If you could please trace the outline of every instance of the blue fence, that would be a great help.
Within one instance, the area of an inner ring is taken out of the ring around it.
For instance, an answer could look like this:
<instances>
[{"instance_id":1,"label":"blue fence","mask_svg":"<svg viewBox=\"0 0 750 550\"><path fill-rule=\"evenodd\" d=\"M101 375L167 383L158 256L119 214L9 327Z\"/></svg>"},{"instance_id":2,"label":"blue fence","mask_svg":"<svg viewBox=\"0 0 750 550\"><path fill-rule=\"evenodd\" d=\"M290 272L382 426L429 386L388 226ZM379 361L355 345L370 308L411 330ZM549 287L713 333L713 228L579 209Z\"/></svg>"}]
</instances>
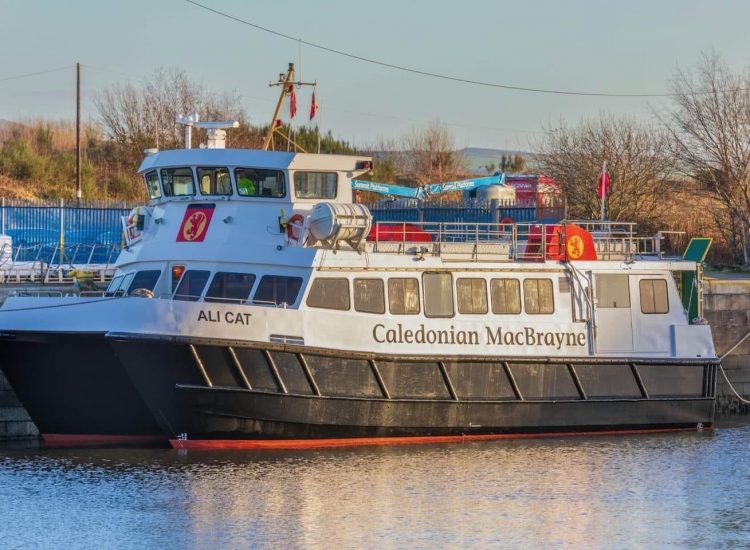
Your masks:
<instances>
[{"instance_id":1,"label":"blue fence","mask_svg":"<svg viewBox=\"0 0 750 550\"><path fill-rule=\"evenodd\" d=\"M0 203L0 233L11 236L15 261L42 261L46 263L58 263L62 260L69 263L107 263L113 261L112 253L113 249L119 249L121 242L121 217L129 212L131 206L123 203L117 204L90 203L79 205L75 203L67 204L62 201L56 202L32 202L3 199ZM62 249L64 258L60 258Z\"/></svg>"}]
</instances>

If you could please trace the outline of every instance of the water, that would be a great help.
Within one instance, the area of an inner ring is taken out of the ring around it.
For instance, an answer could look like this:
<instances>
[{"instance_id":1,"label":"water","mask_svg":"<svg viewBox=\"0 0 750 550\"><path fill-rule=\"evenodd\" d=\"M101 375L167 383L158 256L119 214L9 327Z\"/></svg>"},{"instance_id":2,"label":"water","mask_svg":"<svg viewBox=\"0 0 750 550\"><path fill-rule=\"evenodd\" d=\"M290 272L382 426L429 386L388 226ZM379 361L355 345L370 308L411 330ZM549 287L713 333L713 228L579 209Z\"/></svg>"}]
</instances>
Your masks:
<instances>
[{"instance_id":1,"label":"water","mask_svg":"<svg viewBox=\"0 0 750 550\"><path fill-rule=\"evenodd\" d=\"M750 425L703 432L639 436L568 438L401 447L376 447L298 452L214 453L149 449L49 450L0 448L0 548L423 548L450 547L591 548L734 548L750 546Z\"/></svg>"}]
</instances>

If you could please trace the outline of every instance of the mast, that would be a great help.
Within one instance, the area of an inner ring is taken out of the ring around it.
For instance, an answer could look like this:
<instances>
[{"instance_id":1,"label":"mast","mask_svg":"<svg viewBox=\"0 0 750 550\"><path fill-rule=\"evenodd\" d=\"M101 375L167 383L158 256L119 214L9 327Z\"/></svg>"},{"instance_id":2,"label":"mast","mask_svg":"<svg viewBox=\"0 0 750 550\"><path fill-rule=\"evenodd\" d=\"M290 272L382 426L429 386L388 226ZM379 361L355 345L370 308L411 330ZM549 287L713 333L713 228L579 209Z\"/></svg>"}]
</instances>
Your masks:
<instances>
[{"instance_id":1,"label":"mast","mask_svg":"<svg viewBox=\"0 0 750 550\"><path fill-rule=\"evenodd\" d=\"M76 63L76 193L77 205L79 208L82 195L81 178L81 91L80 68L80 63Z\"/></svg>"},{"instance_id":2,"label":"mast","mask_svg":"<svg viewBox=\"0 0 750 550\"><path fill-rule=\"evenodd\" d=\"M277 86L281 86L281 92L267 133L263 141L262 150L268 150L273 147L273 138L275 134L279 135L290 144L294 146L295 150L305 151L292 139L281 131L281 125L276 126L286 99L290 94L292 86L316 86L318 82L310 82L294 81L295 75L294 63L289 63L287 74L280 73L277 83L269 83L269 87Z\"/></svg>"}]
</instances>

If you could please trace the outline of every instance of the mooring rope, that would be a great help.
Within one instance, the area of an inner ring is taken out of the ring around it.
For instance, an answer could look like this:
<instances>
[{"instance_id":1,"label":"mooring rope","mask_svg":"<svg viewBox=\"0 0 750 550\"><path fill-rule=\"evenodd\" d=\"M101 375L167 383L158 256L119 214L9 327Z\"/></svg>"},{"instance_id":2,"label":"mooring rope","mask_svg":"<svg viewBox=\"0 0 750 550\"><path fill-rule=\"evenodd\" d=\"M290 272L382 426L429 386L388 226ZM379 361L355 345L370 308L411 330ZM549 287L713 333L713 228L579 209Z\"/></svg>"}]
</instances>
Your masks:
<instances>
[{"instance_id":1,"label":"mooring rope","mask_svg":"<svg viewBox=\"0 0 750 550\"><path fill-rule=\"evenodd\" d=\"M745 404L750 404L750 400L747 399L740 395L734 387L728 378L724 368L720 362L719 367L724 379L732 392L739 401ZM736 343L730 349L720 356L721 361L741 345L750 335L750 330Z\"/></svg>"}]
</instances>

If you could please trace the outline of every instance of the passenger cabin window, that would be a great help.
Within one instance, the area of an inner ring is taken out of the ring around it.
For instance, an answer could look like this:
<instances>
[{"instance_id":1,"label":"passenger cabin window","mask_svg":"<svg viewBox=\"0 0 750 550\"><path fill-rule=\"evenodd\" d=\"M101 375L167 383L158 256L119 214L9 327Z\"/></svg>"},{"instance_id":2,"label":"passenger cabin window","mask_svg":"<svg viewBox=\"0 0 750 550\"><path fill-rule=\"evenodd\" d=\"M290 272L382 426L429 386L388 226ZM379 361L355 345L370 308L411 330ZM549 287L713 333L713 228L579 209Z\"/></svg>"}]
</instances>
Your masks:
<instances>
[{"instance_id":1,"label":"passenger cabin window","mask_svg":"<svg viewBox=\"0 0 750 550\"><path fill-rule=\"evenodd\" d=\"M262 277L253 297L253 303L279 306L284 305L292 305L296 302L298 294L302 284L302 278L295 277L267 275Z\"/></svg>"},{"instance_id":2,"label":"passenger cabin window","mask_svg":"<svg viewBox=\"0 0 750 550\"><path fill-rule=\"evenodd\" d=\"M420 310L419 289L418 280L414 278L392 278L388 280L388 296L390 313L395 314L419 314Z\"/></svg>"},{"instance_id":3,"label":"passenger cabin window","mask_svg":"<svg viewBox=\"0 0 750 550\"><path fill-rule=\"evenodd\" d=\"M347 279L341 278L318 278L313 281L306 303L309 307L338 310L350 310L349 283Z\"/></svg>"},{"instance_id":4,"label":"passenger cabin window","mask_svg":"<svg viewBox=\"0 0 750 550\"><path fill-rule=\"evenodd\" d=\"M195 188L192 169L188 167L183 168L170 168L161 170L161 175L163 186L165 196L191 196L195 194Z\"/></svg>"},{"instance_id":5,"label":"passenger cabin window","mask_svg":"<svg viewBox=\"0 0 750 550\"><path fill-rule=\"evenodd\" d=\"M356 311L368 313L385 314L385 297L383 280L379 279L370 279L358 278L354 280L354 307Z\"/></svg>"},{"instance_id":6,"label":"passenger cabin window","mask_svg":"<svg viewBox=\"0 0 750 550\"><path fill-rule=\"evenodd\" d=\"M239 195L243 196L264 197L277 198L286 196L284 175L282 171L265 169L243 168L237 168L235 171L235 178Z\"/></svg>"},{"instance_id":7,"label":"passenger cabin window","mask_svg":"<svg viewBox=\"0 0 750 550\"><path fill-rule=\"evenodd\" d=\"M488 313L487 293L485 280L480 278L459 278L456 283L457 287L457 293L458 311L462 314L484 314Z\"/></svg>"},{"instance_id":8,"label":"passenger cabin window","mask_svg":"<svg viewBox=\"0 0 750 550\"><path fill-rule=\"evenodd\" d=\"M232 195L232 189L229 170L226 168L198 168L197 172L199 184L199 188L202 195Z\"/></svg>"},{"instance_id":9,"label":"passenger cabin window","mask_svg":"<svg viewBox=\"0 0 750 550\"><path fill-rule=\"evenodd\" d=\"M183 275L177 288L174 295L174 300L193 301L198 301L200 298L210 275L210 271L204 270L186 270Z\"/></svg>"},{"instance_id":10,"label":"passenger cabin window","mask_svg":"<svg viewBox=\"0 0 750 550\"><path fill-rule=\"evenodd\" d=\"M492 312L495 314L521 314L521 304L520 281L517 279L505 279L492 279L490 283L490 288L492 304Z\"/></svg>"},{"instance_id":11,"label":"passenger cabin window","mask_svg":"<svg viewBox=\"0 0 750 550\"><path fill-rule=\"evenodd\" d=\"M451 273L424 273L422 279L423 283L424 301L424 312L426 317L440 318L451 317L454 315L453 295L453 285Z\"/></svg>"},{"instance_id":12,"label":"passenger cabin window","mask_svg":"<svg viewBox=\"0 0 750 550\"><path fill-rule=\"evenodd\" d=\"M302 172L298 171L294 173L294 185L296 198L323 199L332 199L336 197L337 193L337 178L338 174L334 172Z\"/></svg>"},{"instance_id":13,"label":"passenger cabin window","mask_svg":"<svg viewBox=\"0 0 750 550\"><path fill-rule=\"evenodd\" d=\"M152 171L145 175L145 180L148 194L150 199L153 200L160 198L162 195L159 183L158 175L156 171Z\"/></svg>"},{"instance_id":14,"label":"passenger cabin window","mask_svg":"<svg viewBox=\"0 0 750 550\"><path fill-rule=\"evenodd\" d=\"M524 301L524 309L527 314L551 314L554 312L553 291L553 284L551 279L526 279L523 281Z\"/></svg>"},{"instance_id":15,"label":"passenger cabin window","mask_svg":"<svg viewBox=\"0 0 750 550\"><path fill-rule=\"evenodd\" d=\"M126 292L129 294L138 289L146 289L152 292L155 287L161 274L161 270L146 270L137 272Z\"/></svg>"},{"instance_id":16,"label":"passenger cabin window","mask_svg":"<svg viewBox=\"0 0 750 550\"><path fill-rule=\"evenodd\" d=\"M204 298L205 302L236 303L241 303L247 300L250 294L251 289L255 280L255 275L246 273L222 272L217 272L214 276Z\"/></svg>"},{"instance_id":17,"label":"passenger cabin window","mask_svg":"<svg viewBox=\"0 0 750 550\"><path fill-rule=\"evenodd\" d=\"M641 308L642 313L647 314L665 314L669 312L668 296L667 281L663 279L643 279L639 281Z\"/></svg>"},{"instance_id":18,"label":"passenger cabin window","mask_svg":"<svg viewBox=\"0 0 750 550\"><path fill-rule=\"evenodd\" d=\"M595 290L596 302L598 308L630 308L629 281L629 276L626 274L596 274L595 279L596 285Z\"/></svg>"}]
</instances>

